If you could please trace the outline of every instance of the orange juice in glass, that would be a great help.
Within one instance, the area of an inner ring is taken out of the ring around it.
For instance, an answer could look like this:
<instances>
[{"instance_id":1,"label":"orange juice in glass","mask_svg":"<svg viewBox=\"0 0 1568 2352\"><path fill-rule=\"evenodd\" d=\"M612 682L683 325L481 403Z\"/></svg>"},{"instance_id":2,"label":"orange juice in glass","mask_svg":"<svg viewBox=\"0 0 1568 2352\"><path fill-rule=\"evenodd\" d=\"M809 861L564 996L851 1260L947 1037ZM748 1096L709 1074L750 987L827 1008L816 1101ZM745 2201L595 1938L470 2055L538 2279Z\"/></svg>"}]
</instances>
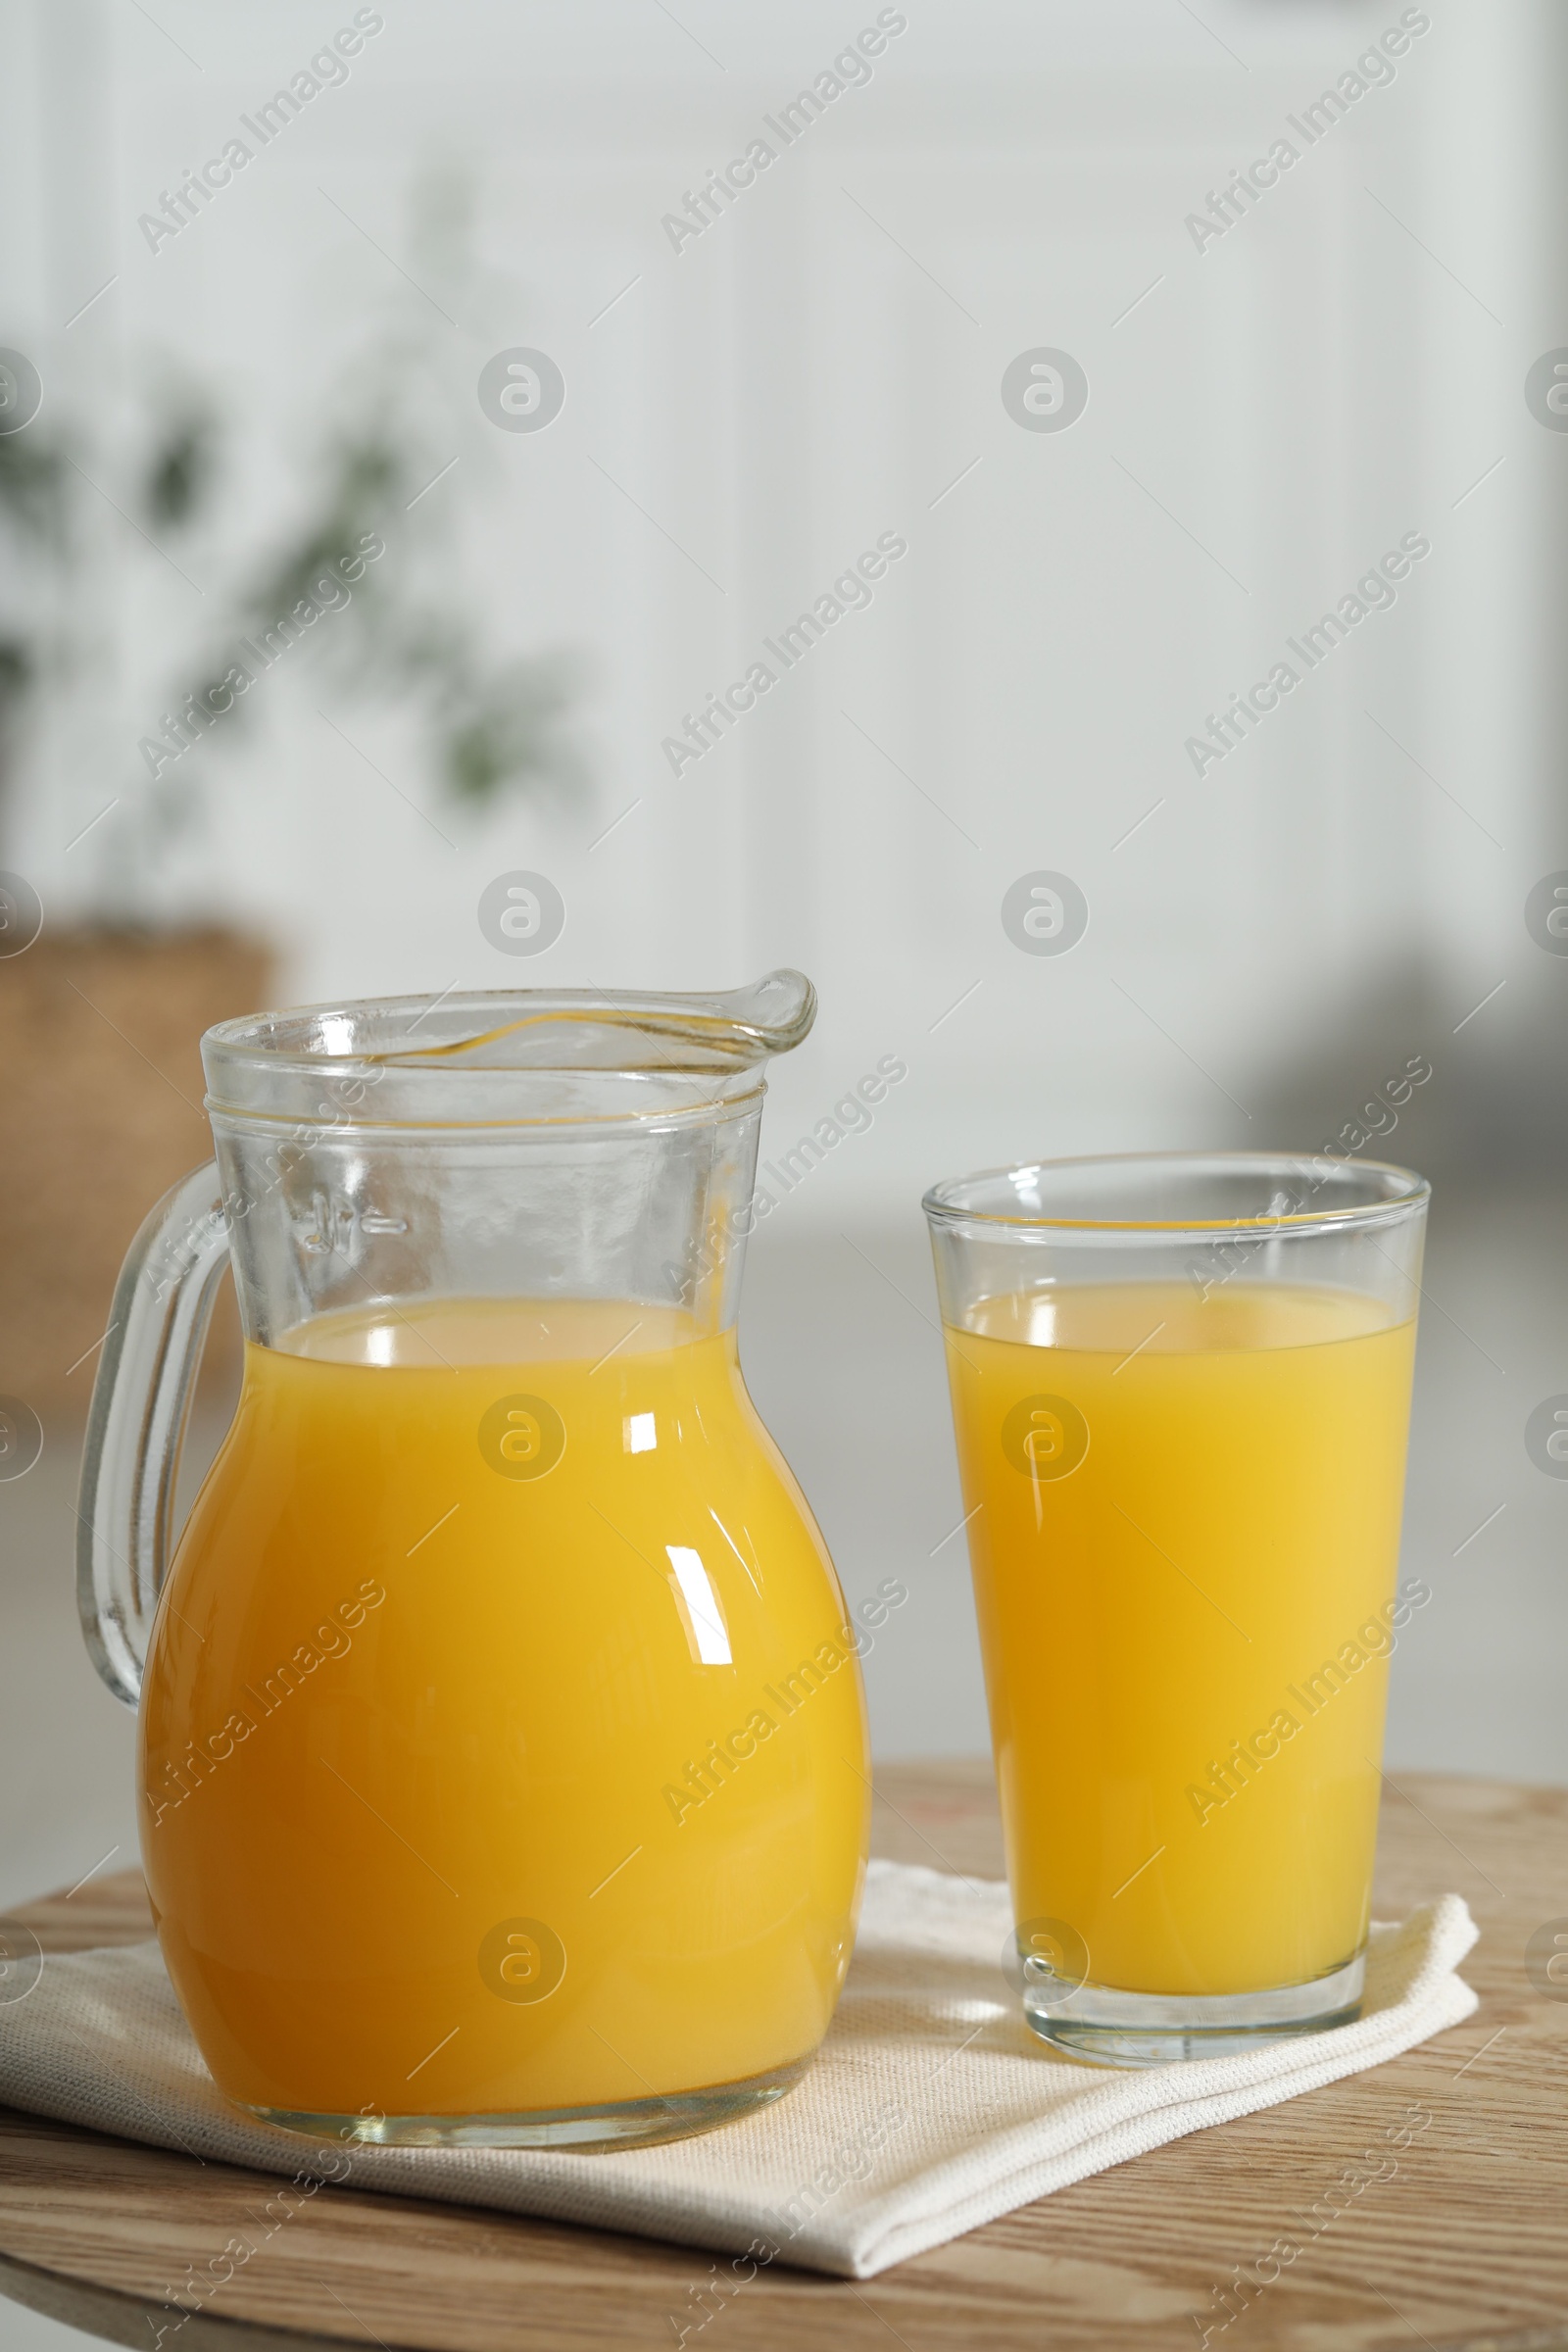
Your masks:
<instances>
[{"instance_id":1,"label":"orange juice in glass","mask_svg":"<svg viewBox=\"0 0 1568 2352\"><path fill-rule=\"evenodd\" d=\"M1413 1598L1396 1583L1426 1185L1405 1171L1329 1158L1152 1156L1035 1165L943 1184L928 1197L1026 2012L1037 2033L1079 2055L1130 2066L1205 2053L1347 2021L1361 1998L1389 1657Z\"/></svg>"},{"instance_id":2,"label":"orange juice in glass","mask_svg":"<svg viewBox=\"0 0 1568 2352\"><path fill-rule=\"evenodd\" d=\"M840 1986L866 1796L858 1674L832 1566L742 1386L733 1332L699 1334L687 1313L633 1300L466 1298L322 1314L272 1348L251 1347L235 1422L180 1540L142 1690L143 1861L167 1962L213 2073L229 2096L275 2121L417 2113L420 2132L477 2139L498 2130L473 2118L552 2114L589 2138L629 2099L667 2126L693 2090L744 2104L734 2086L789 2080L822 2037Z\"/></svg>"}]
</instances>

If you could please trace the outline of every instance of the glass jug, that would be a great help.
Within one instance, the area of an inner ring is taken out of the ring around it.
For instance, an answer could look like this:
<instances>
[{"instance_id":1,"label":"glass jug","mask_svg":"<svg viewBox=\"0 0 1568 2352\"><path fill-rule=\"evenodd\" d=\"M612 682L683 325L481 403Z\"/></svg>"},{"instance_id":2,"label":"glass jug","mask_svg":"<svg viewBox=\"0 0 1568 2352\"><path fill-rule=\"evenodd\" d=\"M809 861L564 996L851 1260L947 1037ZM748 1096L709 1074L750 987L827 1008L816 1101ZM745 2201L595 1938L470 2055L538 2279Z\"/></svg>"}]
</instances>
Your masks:
<instances>
[{"instance_id":1,"label":"glass jug","mask_svg":"<svg viewBox=\"0 0 1568 2352\"><path fill-rule=\"evenodd\" d=\"M147 1220L122 1270L94 1394L81 1494L80 1598L88 1645L110 1689L138 1711L142 1859L168 1969L212 2076L232 2102L287 2130L376 2142L610 2147L685 2135L780 2096L803 2072L828 2025L850 1957L866 1851L869 1774L858 1648L822 1537L744 1390L734 1333L767 1056L797 1045L815 1016L810 984L783 970L731 997L519 992L387 1000L253 1016L212 1029L202 1043L217 1161L177 1185ZM247 1350L238 1410L168 1566L174 1475L195 1365L217 1279L232 1263Z\"/></svg>"}]
</instances>

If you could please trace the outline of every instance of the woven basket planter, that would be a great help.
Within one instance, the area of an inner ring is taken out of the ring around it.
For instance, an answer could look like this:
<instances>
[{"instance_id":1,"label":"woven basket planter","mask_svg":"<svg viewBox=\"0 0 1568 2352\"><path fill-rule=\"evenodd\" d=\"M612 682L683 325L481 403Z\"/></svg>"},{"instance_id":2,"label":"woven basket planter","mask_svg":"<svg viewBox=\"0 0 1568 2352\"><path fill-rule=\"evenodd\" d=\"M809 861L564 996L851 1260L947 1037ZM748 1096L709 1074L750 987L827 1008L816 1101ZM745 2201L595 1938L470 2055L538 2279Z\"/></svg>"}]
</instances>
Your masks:
<instances>
[{"instance_id":1,"label":"woven basket planter","mask_svg":"<svg viewBox=\"0 0 1568 2352\"><path fill-rule=\"evenodd\" d=\"M206 1027L266 1004L273 971L270 950L254 940L217 929L163 935L98 931L47 932L24 953L0 963L0 1392L23 1399L41 1417L84 1417L115 1283L125 1249L149 1208L181 1174L211 1155L198 1045ZM221 1298L211 1344L219 1372L238 1343L232 1309Z\"/></svg>"}]
</instances>

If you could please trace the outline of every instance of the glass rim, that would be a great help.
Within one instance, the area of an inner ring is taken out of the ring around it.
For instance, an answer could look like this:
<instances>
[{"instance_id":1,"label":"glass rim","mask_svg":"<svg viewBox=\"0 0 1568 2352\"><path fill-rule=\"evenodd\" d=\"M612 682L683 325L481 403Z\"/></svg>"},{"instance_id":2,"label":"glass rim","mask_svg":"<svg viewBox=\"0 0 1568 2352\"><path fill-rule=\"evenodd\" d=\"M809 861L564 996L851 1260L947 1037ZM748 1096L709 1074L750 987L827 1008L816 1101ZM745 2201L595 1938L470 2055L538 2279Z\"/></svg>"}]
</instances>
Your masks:
<instances>
[{"instance_id":1,"label":"glass rim","mask_svg":"<svg viewBox=\"0 0 1568 2352\"><path fill-rule=\"evenodd\" d=\"M802 1042L815 1019L816 992L803 974L781 966L751 986L725 993L607 991L596 988L450 989L442 994L352 999L247 1014L207 1029L201 1042L209 1113L226 1120L276 1121L356 1131L520 1129L575 1131L604 1126L631 1132L669 1122L719 1123L761 1096L766 1062Z\"/></svg>"},{"instance_id":2,"label":"glass rim","mask_svg":"<svg viewBox=\"0 0 1568 2352\"><path fill-rule=\"evenodd\" d=\"M1431 1196L1431 1183L1416 1172L1396 1164L1348 1155L1330 1160L1327 1173L1316 1177L1316 1189L1325 1189L1348 1170L1388 1180L1383 1197L1337 1208L1327 1203L1282 1212L1262 1212L1215 1218L1104 1216L979 1207L966 1203L956 1196L1053 1171L1152 1170L1268 1171L1300 1178L1326 1156L1321 1152L1155 1152L1076 1155L993 1167L936 1183L923 1195L922 1207L932 1226L983 1225L1004 1230L1204 1235L1328 1227L1341 1232L1383 1222L1425 1206Z\"/></svg>"},{"instance_id":3,"label":"glass rim","mask_svg":"<svg viewBox=\"0 0 1568 2352\"><path fill-rule=\"evenodd\" d=\"M466 1075L498 1071L510 1077L557 1073L730 1074L751 1069L801 1043L814 1023L817 994L804 973L777 966L756 984L726 993L557 988L449 989L438 996L415 993L319 1002L248 1013L209 1027L201 1043L220 1064L281 1069L315 1078L352 1067ZM587 1052L563 1052L565 1037L587 1041ZM428 1019L430 1025L417 1045L408 1042ZM396 1015L402 1034L387 1034Z\"/></svg>"}]
</instances>

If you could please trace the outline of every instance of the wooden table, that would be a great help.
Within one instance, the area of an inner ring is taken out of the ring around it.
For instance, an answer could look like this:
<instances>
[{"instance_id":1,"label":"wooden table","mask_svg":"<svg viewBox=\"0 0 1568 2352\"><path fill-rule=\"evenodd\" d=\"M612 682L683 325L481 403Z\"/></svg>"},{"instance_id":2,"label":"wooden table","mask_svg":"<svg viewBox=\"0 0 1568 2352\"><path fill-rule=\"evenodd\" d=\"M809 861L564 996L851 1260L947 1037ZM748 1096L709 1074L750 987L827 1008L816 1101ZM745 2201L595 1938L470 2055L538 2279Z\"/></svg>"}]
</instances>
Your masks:
<instances>
[{"instance_id":1,"label":"wooden table","mask_svg":"<svg viewBox=\"0 0 1568 2352\"><path fill-rule=\"evenodd\" d=\"M1427 2345L1439 2352L1568 2352L1568 2003L1535 1988L1523 1948L1536 1928L1568 1915L1568 1792L1413 1776L1386 1791L1376 1909L1387 1919L1448 1887L1464 1893L1485 1933L1465 1971L1483 1997L1477 2017L1396 2061L1242 2122L1162 2147L858 2285L767 2269L685 2342L703 2352L797 2352L798 2347L960 2352L1194 2348L1207 2321L1214 2346L1315 2352ZM693 2250L486 2212L326 2189L177 2334L164 2290L240 2230L273 2180L0 2109L0 2291L122 2343L175 2348L376 2344L453 2352L606 2352L671 2345L709 2263ZM1000 1877L1003 1872L990 1766L967 1762L883 1768L879 1781L877 1851ZM1413 2104L1433 2118L1398 2160L1225 2328L1215 2292L1260 2257ZM127 1874L19 1912L49 1950L135 1939L150 1932L139 1878Z\"/></svg>"}]
</instances>

